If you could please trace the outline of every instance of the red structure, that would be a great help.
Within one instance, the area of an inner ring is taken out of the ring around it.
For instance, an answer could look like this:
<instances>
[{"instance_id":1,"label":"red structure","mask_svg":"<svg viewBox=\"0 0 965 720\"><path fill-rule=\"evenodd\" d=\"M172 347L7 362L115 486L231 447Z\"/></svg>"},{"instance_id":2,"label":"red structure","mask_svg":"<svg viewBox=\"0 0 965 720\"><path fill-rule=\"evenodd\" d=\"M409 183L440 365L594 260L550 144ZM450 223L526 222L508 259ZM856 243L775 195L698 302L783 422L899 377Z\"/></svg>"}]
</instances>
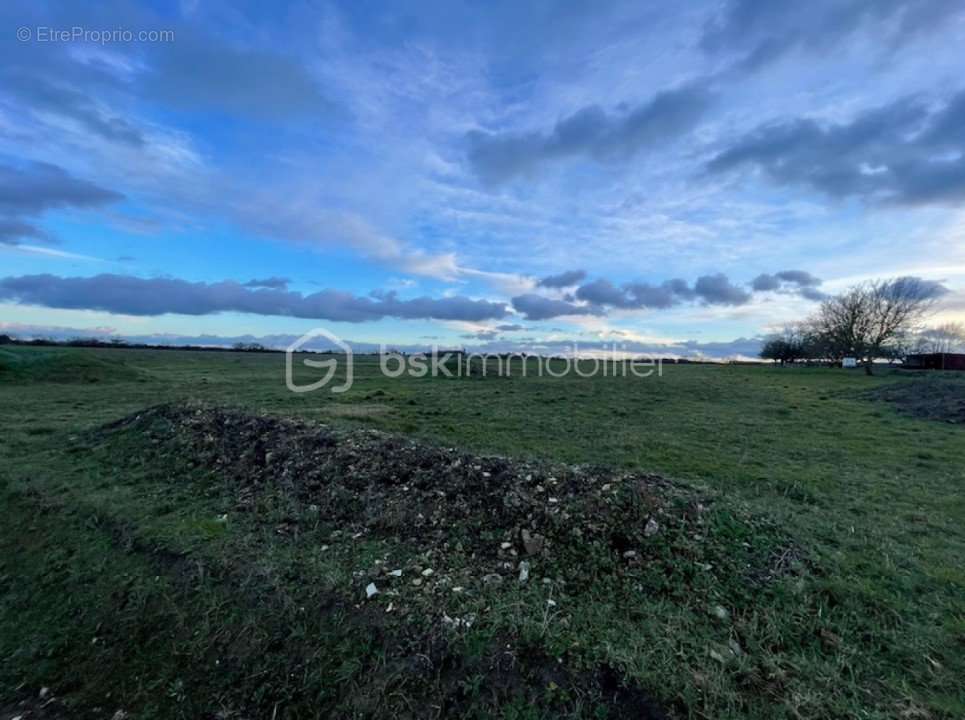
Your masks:
<instances>
[{"instance_id":1,"label":"red structure","mask_svg":"<svg viewBox=\"0 0 965 720\"><path fill-rule=\"evenodd\" d=\"M959 353L930 353L926 354L915 354L907 356L903 364L904 368L913 369L952 370L965 371L965 354Z\"/></svg>"}]
</instances>

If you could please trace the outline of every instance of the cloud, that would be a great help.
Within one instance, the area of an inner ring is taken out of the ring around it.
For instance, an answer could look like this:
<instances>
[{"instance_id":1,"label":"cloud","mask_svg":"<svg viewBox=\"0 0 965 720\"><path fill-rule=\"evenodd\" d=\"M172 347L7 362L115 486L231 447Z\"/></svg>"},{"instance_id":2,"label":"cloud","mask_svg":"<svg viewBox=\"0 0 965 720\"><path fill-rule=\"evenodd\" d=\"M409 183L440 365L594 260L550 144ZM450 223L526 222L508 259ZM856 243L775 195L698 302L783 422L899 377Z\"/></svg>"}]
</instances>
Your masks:
<instances>
[{"instance_id":1,"label":"cloud","mask_svg":"<svg viewBox=\"0 0 965 720\"><path fill-rule=\"evenodd\" d=\"M469 163L476 174L485 184L496 185L522 175L531 175L543 165L566 157L583 156L599 161L627 159L645 147L662 145L685 134L696 126L711 105L711 94L703 85L688 85L681 88L659 92L649 101L633 109L612 114L595 105L585 107L562 119L549 131L491 133L482 131L471 131L467 136Z\"/></svg>"},{"instance_id":2,"label":"cloud","mask_svg":"<svg viewBox=\"0 0 965 720\"><path fill-rule=\"evenodd\" d=\"M27 107L37 112L56 115L71 119L90 132L108 141L125 143L137 147L143 146L145 141L142 132L126 120L112 115L88 95L76 89L50 81L38 75L19 72L6 72L3 76L2 92Z\"/></svg>"},{"instance_id":3,"label":"cloud","mask_svg":"<svg viewBox=\"0 0 965 720\"><path fill-rule=\"evenodd\" d=\"M706 305L743 305L751 301L752 293L739 284L732 283L724 273L699 276L692 287L685 279L675 278L656 284L641 282L629 282L619 286L604 277L583 284L571 295L565 296L563 300L556 300L533 294L513 298L513 306L532 320L547 319L561 315L584 314L604 315L608 309L634 310L647 309L668 309L687 302L699 301ZM822 283L820 279L802 270L787 270L772 274L761 274L749 284L754 292L786 290L812 300L826 297L815 287Z\"/></svg>"},{"instance_id":4,"label":"cloud","mask_svg":"<svg viewBox=\"0 0 965 720\"><path fill-rule=\"evenodd\" d=\"M570 315L602 314L600 309L585 305L576 305L570 302L548 298L534 294L525 294L512 298L512 305L518 312L523 313L527 320L535 321Z\"/></svg>"},{"instance_id":5,"label":"cloud","mask_svg":"<svg viewBox=\"0 0 965 720\"><path fill-rule=\"evenodd\" d=\"M909 205L936 203L958 205L965 196L965 90L950 98L938 110L933 110L918 96L905 97L885 106L863 112L847 123L829 124L810 119L795 119L764 125L739 138L710 161L706 167L712 175L748 167L758 170L777 184L806 186L835 198L857 197L872 202Z\"/></svg>"},{"instance_id":6,"label":"cloud","mask_svg":"<svg viewBox=\"0 0 965 720\"><path fill-rule=\"evenodd\" d=\"M776 273L776 277L787 282L793 283L799 286L816 286L821 284L822 280L805 271L797 270L787 270Z\"/></svg>"},{"instance_id":7,"label":"cloud","mask_svg":"<svg viewBox=\"0 0 965 720\"><path fill-rule=\"evenodd\" d=\"M260 235L313 248L336 247L348 247L368 259L410 274L452 281L470 273L485 277L490 274L459 266L454 253L433 254L407 245L391 234L383 232L357 214L320 207L325 199L310 193L304 197L299 197L299 191L293 189L285 195L273 188L254 193L233 208L238 221L248 228Z\"/></svg>"},{"instance_id":8,"label":"cloud","mask_svg":"<svg viewBox=\"0 0 965 720\"><path fill-rule=\"evenodd\" d=\"M935 300L952 292L940 282L925 279L915 276L902 276L889 281L885 287L887 291L899 297L912 297L924 300Z\"/></svg>"},{"instance_id":9,"label":"cloud","mask_svg":"<svg viewBox=\"0 0 965 720\"><path fill-rule=\"evenodd\" d=\"M665 309L684 301L694 299L695 293L683 279L668 280L658 285L640 282L628 283L618 288L607 279L599 279L583 285L576 290L576 297L587 302L625 309L635 309L646 308Z\"/></svg>"},{"instance_id":10,"label":"cloud","mask_svg":"<svg viewBox=\"0 0 965 720\"><path fill-rule=\"evenodd\" d=\"M360 297L351 293L328 289L308 295L289 291L265 288L251 289L233 281L207 283L168 278L147 279L109 274L86 277L64 278L46 274L1 278L0 283L0 300L65 309L84 309L139 316L152 316L170 313L192 315L204 315L225 312L235 312L351 322L364 322L385 318L479 321L503 318L507 312L506 304L456 296L438 299L424 297L402 300L393 292L373 293L371 297Z\"/></svg>"},{"instance_id":11,"label":"cloud","mask_svg":"<svg viewBox=\"0 0 965 720\"><path fill-rule=\"evenodd\" d=\"M700 40L700 47L708 54L738 56L738 69L752 72L792 52L825 53L859 31L865 30L872 34L878 47L894 48L923 35L930 30L952 22L955 15L963 12L959 0L814 0L804 3L787 0L732 0L724 5L721 12L706 25Z\"/></svg>"},{"instance_id":12,"label":"cloud","mask_svg":"<svg viewBox=\"0 0 965 720\"><path fill-rule=\"evenodd\" d=\"M805 271L799 270L785 270L772 275L765 273L758 276L751 282L752 289L759 292L778 291L795 293L809 300L824 300L827 296L816 287L822 284L822 280Z\"/></svg>"},{"instance_id":13,"label":"cloud","mask_svg":"<svg viewBox=\"0 0 965 720\"><path fill-rule=\"evenodd\" d=\"M286 289L290 281L288 278L278 277L268 277L270 278L258 279L253 279L243 283L243 287L255 288Z\"/></svg>"},{"instance_id":14,"label":"cloud","mask_svg":"<svg viewBox=\"0 0 965 720\"><path fill-rule=\"evenodd\" d=\"M15 219L8 219L0 218L0 244L13 245L19 244L20 239L25 238L31 238L43 240L49 239L46 233L32 225Z\"/></svg>"},{"instance_id":15,"label":"cloud","mask_svg":"<svg viewBox=\"0 0 965 720\"><path fill-rule=\"evenodd\" d=\"M732 284L723 273L699 277L692 288L685 280L677 278L665 281L659 285L637 282L618 287L606 279L599 279L581 286L576 293L576 297L590 303L624 309L666 309L687 301L698 299L707 304L739 305L747 303L752 295L739 286Z\"/></svg>"},{"instance_id":16,"label":"cloud","mask_svg":"<svg viewBox=\"0 0 965 720\"><path fill-rule=\"evenodd\" d=\"M123 195L103 188L93 183L73 177L60 167L51 164L38 162L19 167L0 165L0 212L7 214L38 214L50 209L69 207L86 208L97 207L123 199Z\"/></svg>"},{"instance_id":17,"label":"cloud","mask_svg":"<svg viewBox=\"0 0 965 720\"><path fill-rule=\"evenodd\" d=\"M803 298L814 301L822 301L828 298L827 294L813 287L804 286L798 289L798 294Z\"/></svg>"},{"instance_id":18,"label":"cloud","mask_svg":"<svg viewBox=\"0 0 965 720\"><path fill-rule=\"evenodd\" d=\"M495 329L504 332L514 332L521 331L526 329L524 326L516 324L503 324L495 326Z\"/></svg>"},{"instance_id":19,"label":"cloud","mask_svg":"<svg viewBox=\"0 0 965 720\"><path fill-rule=\"evenodd\" d=\"M719 273L711 275L706 275L698 278L694 286L694 293L707 304L734 305L741 305L749 302L751 295L744 289L731 283L723 273Z\"/></svg>"},{"instance_id":20,"label":"cloud","mask_svg":"<svg viewBox=\"0 0 965 720\"><path fill-rule=\"evenodd\" d=\"M779 278L774 275L763 273L758 276L752 281L751 285L754 291L771 291L781 289L781 282Z\"/></svg>"},{"instance_id":21,"label":"cloud","mask_svg":"<svg viewBox=\"0 0 965 720\"><path fill-rule=\"evenodd\" d=\"M574 270L560 273L556 275L551 275L543 278L538 281L537 286L549 288L564 288L574 286L586 278L587 273L583 270Z\"/></svg>"}]
</instances>

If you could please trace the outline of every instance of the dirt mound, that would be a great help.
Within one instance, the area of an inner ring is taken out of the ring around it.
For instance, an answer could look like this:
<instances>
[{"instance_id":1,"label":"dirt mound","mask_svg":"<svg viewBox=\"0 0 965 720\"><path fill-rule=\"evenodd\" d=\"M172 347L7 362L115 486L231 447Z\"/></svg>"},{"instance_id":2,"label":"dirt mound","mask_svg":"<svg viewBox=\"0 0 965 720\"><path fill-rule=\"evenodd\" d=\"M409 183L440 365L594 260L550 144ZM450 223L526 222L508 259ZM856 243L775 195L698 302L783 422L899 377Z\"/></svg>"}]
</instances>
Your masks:
<instances>
[{"instance_id":1,"label":"dirt mound","mask_svg":"<svg viewBox=\"0 0 965 720\"><path fill-rule=\"evenodd\" d=\"M774 524L657 475L482 456L374 431L347 431L216 407L164 405L146 410L99 430L92 445L112 445L147 466L159 468L168 482L203 481L225 504L227 521L257 528L247 537L271 537L275 543L307 544L349 568L343 581L333 584L330 611L359 628L380 648L373 667L360 665L354 690L338 700L355 716L406 716L462 716L470 705L488 715L501 712L508 702L545 710L541 717L579 716L598 706L606 717L663 718L658 688L640 688L601 652L582 647L578 614L636 608L642 595L686 607L714 624L738 607L752 608L756 593L774 577L788 572L798 554ZM551 650L540 640L550 623L567 637ZM724 648L717 663L740 651ZM237 571L250 577L251 566Z\"/></svg>"},{"instance_id":2,"label":"dirt mound","mask_svg":"<svg viewBox=\"0 0 965 720\"><path fill-rule=\"evenodd\" d=\"M894 405L899 412L909 416L940 421L955 424L965 424L965 379L954 379L935 377L928 377L912 381L889 384L863 393L862 397L869 400L887 402Z\"/></svg>"},{"instance_id":3,"label":"dirt mound","mask_svg":"<svg viewBox=\"0 0 965 720\"><path fill-rule=\"evenodd\" d=\"M457 580L474 585L518 578L526 560L532 570L579 585L595 582L600 574L634 574L634 568L683 582L661 582L661 592L687 594L705 566L767 576L776 570L760 565L760 558L734 557L731 536L723 547L707 536L723 513L728 535L755 536L763 527L757 519L732 516L732 508L715 509L709 498L659 476L595 467L556 465L476 455L370 430L343 431L277 418L208 407L159 406L116 423L111 430L134 429L152 440L154 451L189 459L191 466L214 470L235 489L237 511L250 511L263 493L282 492L330 528L333 540L366 537L390 538L418 549L423 569L431 567L436 585L448 566L460 571ZM294 513L277 527L279 533L296 533L306 514Z\"/></svg>"}]
</instances>

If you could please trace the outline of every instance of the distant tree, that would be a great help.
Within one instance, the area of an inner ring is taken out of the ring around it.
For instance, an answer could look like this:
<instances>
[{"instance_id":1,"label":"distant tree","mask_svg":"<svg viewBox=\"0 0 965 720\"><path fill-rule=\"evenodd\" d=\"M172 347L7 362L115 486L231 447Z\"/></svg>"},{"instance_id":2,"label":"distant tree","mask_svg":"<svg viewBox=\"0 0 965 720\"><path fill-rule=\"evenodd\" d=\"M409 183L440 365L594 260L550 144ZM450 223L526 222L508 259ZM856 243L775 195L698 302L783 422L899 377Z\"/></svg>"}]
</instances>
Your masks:
<instances>
[{"instance_id":1,"label":"distant tree","mask_svg":"<svg viewBox=\"0 0 965 720\"><path fill-rule=\"evenodd\" d=\"M0 345L5 344L10 344L14 342L14 340L11 336L4 334L0 334Z\"/></svg>"},{"instance_id":2,"label":"distant tree","mask_svg":"<svg viewBox=\"0 0 965 720\"><path fill-rule=\"evenodd\" d=\"M245 352L258 352L266 350L265 346L259 343L236 342L232 346L233 350Z\"/></svg>"},{"instance_id":3,"label":"distant tree","mask_svg":"<svg viewBox=\"0 0 965 720\"><path fill-rule=\"evenodd\" d=\"M844 293L825 300L813 322L814 330L821 338L832 358L855 357L862 363L867 374L872 374L874 360L894 354L918 328L919 323L933 306L936 295L933 285L916 278L904 277L886 281L872 281L855 286Z\"/></svg>"},{"instance_id":4,"label":"distant tree","mask_svg":"<svg viewBox=\"0 0 965 720\"><path fill-rule=\"evenodd\" d=\"M766 339L759 354L762 359L770 360L776 362L780 362L783 366L786 353L785 341L781 338L776 336Z\"/></svg>"},{"instance_id":5,"label":"distant tree","mask_svg":"<svg viewBox=\"0 0 965 720\"><path fill-rule=\"evenodd\" d=\"M965 323L946 323L933 328L927 328L918 333L914 346L914 353L950 353L965 350Z\"/></svg>"},{"instance_id":6,"label":"distant tree","mask_svg":"<svg viewBox=\"0 0 965 720\"><path fill-rule=\"evenodd\" d=\"M761 358L779 362L782 366L789 363L808 358L810 349L807 337L802 327L790 325L784 328L781 333L773 335L766 339L760 353Z\"/></svg>"}]
</instances>

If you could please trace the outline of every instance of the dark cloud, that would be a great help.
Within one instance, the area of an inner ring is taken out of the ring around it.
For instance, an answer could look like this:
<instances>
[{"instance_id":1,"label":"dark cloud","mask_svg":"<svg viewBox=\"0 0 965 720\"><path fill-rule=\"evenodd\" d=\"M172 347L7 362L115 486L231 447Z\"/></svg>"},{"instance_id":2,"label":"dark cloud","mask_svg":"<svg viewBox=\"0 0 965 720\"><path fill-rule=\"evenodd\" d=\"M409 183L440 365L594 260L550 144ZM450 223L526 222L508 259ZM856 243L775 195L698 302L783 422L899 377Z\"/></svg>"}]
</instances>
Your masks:
<instances>
[{"instance_id":1,"label":"dark cloud","mask_svg":"<svg viewBox=\"0 0 965 720\"><path fill-rule=\"evenodd\" d=\"M611 281L601 278L580 286L575 293L576 298L591 303L599 305L608 305L621 308L630 307L632 301L624 290L614 285Z\"/></svg>"},{"instance_id":2,"label":"dark cloud","mask_svg":"<svg viewBox=\"0 0 965 720\"><path fill-rule=\"evenodd\" d=\"M548 298L534 294L525 294L512 298L512 305L519 312L523 313L527 320L536 321L562 316L573 315L602 314L600 309L584 305L576 305L567 301Z\"/></svg>"},{"instance_id":3,"label":"dark cloud","mask_svg":"<svg viewBox=\"0 0 965 720\"><path fill-rule=\"evenodd\" d=\"M167 278L146 279L109 274L87 277L64 278L46 274L0 278L0 299L55 308L97 310L128 315L151 316L169 313L199 315L227 312L237 312L350 322L361 322L390 317L406 319L428 319L478 321L502 318L507 314L506 304L459 297L436 299L422 297L403 301L393 293L377 293L370 297L360 297L346 292L326 290L307 295L295 292L267 288L251 289L233 281L206 283Z\"/></svg>"},{"instance_id":4,"label":"dark cloud","mask_svg":"<svg viewBox=\"0 0 965 720\"><path fill-rule=\"evenodd\" d=\"M290 281L288 278L278 277L273 277L261 279L253 279L243 283L243 287L254 288L286 289Z\"/></svg>"},{"instance_id":5,"label":"dark cloud","mask_svg":"<svg viewBox=\"0 0 965 720\"><path fill-rule=\"evenodd\" d=\"M807 286L799 288L797 292L800 296L813 301L821 301L827 299L828 295L825 293L813 287Z\"/></svg>"},{"instance_id":6,"label":"dark cloud","mask_svg":"<svg viewBox=\"0 0 965 720\"><path fill-rule=\"evenodd\" d=\"M540 279L537 285L541 287L552 288L564 288L574 286L586 278L587 273L583 270L574 270L560 273L556 275L551 275Z\"/></svg>"},{"instance_id":7,"label":"dark cloud","mask_svg":"<svg viewBox=\"0 0 965 720\"><path fill-rule=\"evenodd\" d=\"M805 271L799 270L785 270L772 275L764 273L756 277L751 283L752 290L762 292L773 291L792 292L810 300L822 300L827 296L817 288L823 281Z\"/></svg>"},{"instance_id":8,"label":"dark cloud","mask_svg":"<svg viewBox=\"0 0 965 720\"><path fill-rule=\"evenodd\" d=\"M501 325L497 325L494 329L504 332L514 332L521 331L526 329L524 326L516 324L503 324Z\"/></svg>"},{"instance_id":9,"label":"dark cloud","mask_svg":"<svg viewBox=\"0 0 965 720\"><path fill-rule=\"evenodd\" d=\"M700 41L701 49L711 54L736 56L739 69L753 71L792 52L827 52L858 31L872 32L878 47L893 49L945 23L953 22L955 15L963 13L963 4L958 0L813 0L805 3L792 0L732 0L724 5L720 14L711 20L706 27Z\"/></svg>"},{"instance_id":10,"label":"dark cloud","mask_svg":"<svg viewBox=\"0 0 965 720\"><path fill-rule=\"evenodd\" d=\"M836 198L857 197L875 202L907 204L942 203L957 205L965 198L965 94L963 90L934 111L920 97L907 97L882 107L863 112L846 124L824 124L811 119L798 119L764 125L737 140L708 163L708 172L720 173L746 167L756 168L778 184L807 186Z\"/></svg>"},{"instance_id":11,"label":"dark cloud","mask_svg":"<svg viewBox=\"0 0 965 720\"><path fill-rule=\"evenodd\" d=\"M939 281L928 280L915 276L901 276L890 281L885 286L886 292L890 292L897 297L912 298L918 298L924 300L934 300L942 297L952 292Z\"/></svg>"},{"instance_id":12,"label":"dark cloud","mask_svg":"<svg viewBox=\"0 0 965 720\"><path fill-rule=\"evenodd\" d=\"M771 291L780 289L782 284L779 278L774 275L763 273L758 276L752 281L751 285L754 291Z\"/></svg>"},{"instance_id":13,"label":"dark cloud","mask_svg":"<svg viewBox=\"0 0 965 720\"><path fill-rule=\"evenodd\" d=\"M733 305L741 305L747 303L751 298L750 293L738 286L731 283L723 273L718 273L711 275L706 275L698 278L694 286L694 292L702 301L708 304Z\"/></svg>"},{"instance_id":14,"label":"dark cloud","mask_svg":"<svg viewBox=\"0 0 965 720\"><path fill-rule=\"evenodd\" d=\"M605 314L606 309L667 309L686 302L699 301L708 305L744 305L752 299L752 293L739 284L732 283L722 272L698 277L693 287L684 279L676 278L657 284L631 282L618 286L606 278L595 279L578 287L573 295L563 300L554 300L531 294L513 299L513 305L518 311L525 312L530 320L548 319L559 315L576 314ZM752 291L769 291L782 290L796 293L809 299L823 299L825 295L816 289L822 280L806 272L799 270L787 270L772 274L761 274L750 283ZM577 300L585 304L576 306ZM521 307L525 303L528 309Z\"/></svg>"},{"instance_id":15,"label":"dark cloud","mask_svg":"<svg viewBox=\"0 0 965 720\"><path fill-rule=\"evenodd\" d=\"M776 273L776 277L784 281L796 284L801 287L808 286L816 286L821 284L822 280L805 271L799 270L787 270Z\"/></svg>"},{"instance_id":16,"label":"dark cloud","mask_svg":"<svg viewBox=\"0 0 965 720\"><path fill-rule=\"evenodd\" d=\"M630 283L625 286L628 292L640 307L659 309L665 309L684 301L692 300L695 296L695 292L684 279L675 278L665 281L657 286L646 283Z\"/></svg>"},{"instance_id":17,"label":"dark cloud","mask_svg":"<svg viewBox=\"0 0 965 720\"><path fill-rule=\"evenodd\" d=\"M592 303L626 309L637 309L644 308L665 309L694 297L694 292L683 279L672 279L657 285L639 282L629 283L619 287L605 279L597 279L578 288L576 294L579 299Z\"/></svg>"},{"instance_id":18,"label":"dark cloud","mask_svg":"<svg viewBox=\"0 0 965 720\"><path fill-rule=\"evenodd\" d=\"M12 71L3 74L0 93L32 110L62 116L73 120L89 131L107 140L138 146L145 144L141 131L122 118L114 116L106 111L88 95L74 88L53 82L38 75Z\"/></svg>"},{"instance_id":19,"label":"dark cloud","mask_svg":"<svg viewBox=\"0 0 965 720\"><path fill-rule=\"evenodd\" d=\"M559 121L550 132L506 133L471 132L467 137L469 162L479 178L487 184L499 184L520 175L531 174L545 163L563 158L582 155L601 161L628 158L645 147L661 145L686 133L698 123L711 104L711 96L706 87L698 84L658 93L649 101L629 111L610 114L598 106L588 106Z\"/></svg>"},{"instance_id":20,"label":"dark cloud","mask_svg":"<svg viewBox=\"0 0 965 720\"><path fill-rule=\"evenodd\" d=\"M606 279L599 279L581 286L576 294L579 299L599 305L623 309L666 309L687 301L698 299L708 304L720 304L739 305L750 301L750 294L742 288L731 283L724 274L718 274L699 277L692 289L686 281L678 278L665 281L658 285L636 282L618 287Z\"/></svg>"},{"instance_id":21,"label":"dark cloud","mask_svg":"<svg viewBox=\"0 0 965 720\"><path fill-rule=\"evenodd\" d=\"M47 240L49 239L46 233L32 225L16 219L8 218L0 218L0 244L11 245L19 244L19 241L25 238L29 238L41 240Z\"/></svg>"},{"instance_id":22,"label":"dark cloud","mask_svg":"<svg viewBox=\"0 0 965 720\"><path fill-rule=\"evenodd\" d=\"M100 206L123 199L122 195L84 180L73 177L60 167L45 163L34 163L21 167L0 164L0 213L16 215L21 214L38 214L47 210L67 207L88 208Z\"/></svg>"}]
</instances>

